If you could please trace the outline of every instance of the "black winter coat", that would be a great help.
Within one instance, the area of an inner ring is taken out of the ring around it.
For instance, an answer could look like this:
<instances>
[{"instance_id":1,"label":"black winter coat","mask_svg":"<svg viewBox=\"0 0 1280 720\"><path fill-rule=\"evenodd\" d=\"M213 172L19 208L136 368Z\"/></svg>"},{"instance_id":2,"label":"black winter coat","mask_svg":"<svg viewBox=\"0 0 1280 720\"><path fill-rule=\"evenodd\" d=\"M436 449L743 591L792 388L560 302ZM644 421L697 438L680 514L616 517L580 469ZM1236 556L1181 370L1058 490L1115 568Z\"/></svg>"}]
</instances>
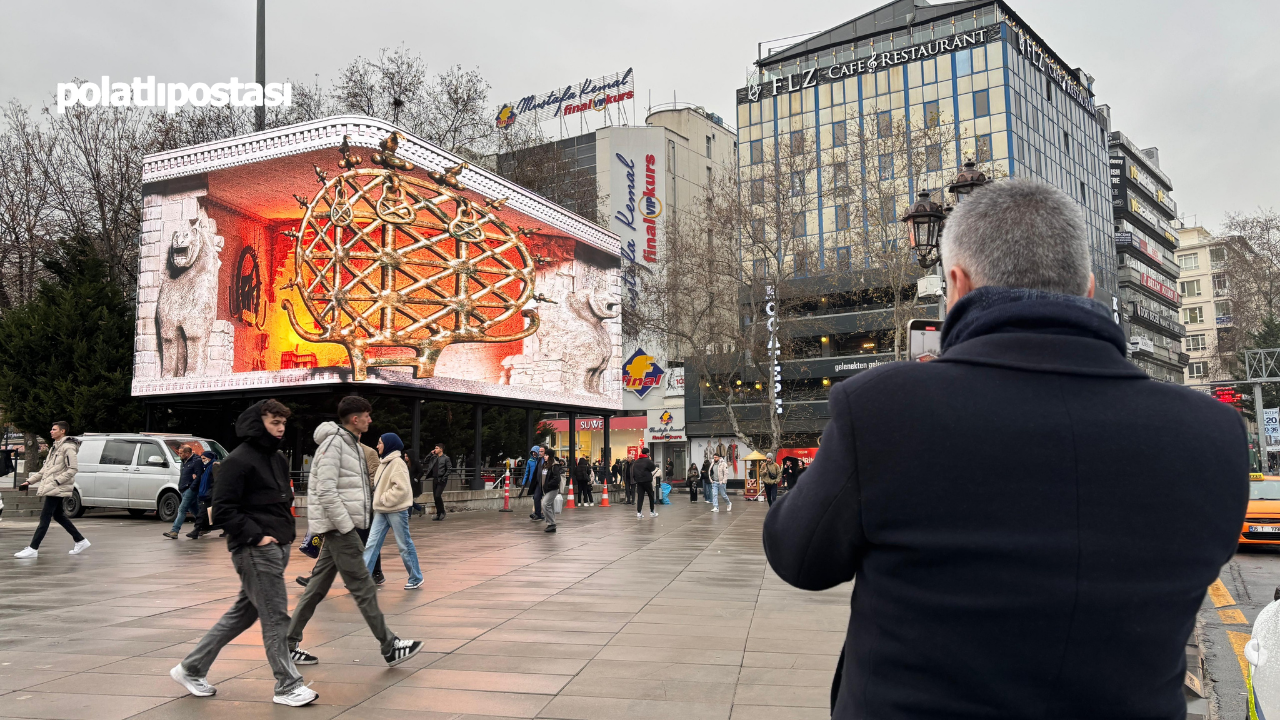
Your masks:
<instances>
[{"instance_id":1,"label":"black winter coat","mask_svg":"<svg viewBox=\"0 0 1280 720\"><path fill-rule=\"evenodd\" d=\"M573 468L573 477L575 481L582 482L586 482L590 481L592 473L591 463L585 458L580 458Z\"/></svg>"},{"instance_id":2,"label":"black winter coat","mask_svg":"<svg viewBox=\"0 0 1280 720\"><path fill-rule=\"evenodd\" d=\"M424 468L423 479L431 479L435 483L446 483L452 468L452 462L447 454L442 453L437 456L433 454L428 457L424 464Z\"/></svg>"},{"instance_id":3,"label":"black winter coat","mask_svg":"<svg viewBox=\"0 0 1280 720\"><path fill-rule=\"evenodd\" d=\"M640 455L631 465L631 479L633 483L652 483L653 476L656 466L648 455Z\"/></svg>"},{"instance_id":4,"label":"black winter coat","mask_svg":"<svg viewBox=\"0 0 1280 720\"><path fill-rule=\"evenodd\" d=\"M181 465L178 489L180 493L184 492L193 484L198 487L202 477L205 467L200 455L197 454L192 456Z\"/></svg>"},{"instance_id":5,"label":"black winter coat","mask_svg":"<svg viewBox=\"0 0 1280 720\"><path fill-rule=\"evenodd\" d=\"M236 434L244 440L221 462L212 497L213 524L226 530L229 551L244 546L254 546L265 536L272 536L281 544L289 544L296 538L295 519L290 512L293 496L287 460L278 451L280 442L268 432L261 419L261 402L248 407L236 420Z\"/></svg>"},{"instance_id":6,"label":"black winter coat","mask_svg":"<svg viewBox=\"0 0 1280 720\"><path fill-rule=\"evenodd\" d=\"M551 461L547 468L547 472L545 478L542 483L542 489L544 493L559 490L565 475L565 465L559 461ZM541 468L538 468L536 472L540 474Z\"/></svg>"},{"instance_id":7,"label":"black winter coat","mask_svg":"<svg viewBox=\"0 0 1280 720\"><path fill-rule=\"evenodd\" d=\"M929 363L896 363L864 372L833 388L820 450L800 483L771 507L763 525L768 562L784 581L816 591L856 579L846 640L832 691L833 718L1183 718L1184 646L1207 588L1235 551L1248 496L1248 454L1245 428L1236 410L1194 390L1152 380L1124 357L1125 337L1099 304L997 288L981 288L958 302L944 325L943 356Z\"/></svg>"}]
</instances>

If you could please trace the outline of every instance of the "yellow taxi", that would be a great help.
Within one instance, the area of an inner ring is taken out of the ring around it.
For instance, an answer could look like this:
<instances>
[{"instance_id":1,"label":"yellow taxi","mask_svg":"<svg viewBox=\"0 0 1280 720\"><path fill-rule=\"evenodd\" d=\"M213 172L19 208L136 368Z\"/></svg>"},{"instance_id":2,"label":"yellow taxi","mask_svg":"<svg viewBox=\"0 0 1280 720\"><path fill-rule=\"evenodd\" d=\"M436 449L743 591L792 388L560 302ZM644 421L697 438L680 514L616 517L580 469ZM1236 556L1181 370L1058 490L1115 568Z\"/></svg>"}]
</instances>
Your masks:
<instances>
[{"instance_id":1,"label":"yellow taxi","mask_svg":"<svg viewBox=\"0 0 1280 720\"><path fill-rule=\"evenodd\" d=\"M1249 500L1240 540L1241 545L1280 545L1280 476L1261 475L1256 473L1251 475Z\"/></svg>"}]
</instances>

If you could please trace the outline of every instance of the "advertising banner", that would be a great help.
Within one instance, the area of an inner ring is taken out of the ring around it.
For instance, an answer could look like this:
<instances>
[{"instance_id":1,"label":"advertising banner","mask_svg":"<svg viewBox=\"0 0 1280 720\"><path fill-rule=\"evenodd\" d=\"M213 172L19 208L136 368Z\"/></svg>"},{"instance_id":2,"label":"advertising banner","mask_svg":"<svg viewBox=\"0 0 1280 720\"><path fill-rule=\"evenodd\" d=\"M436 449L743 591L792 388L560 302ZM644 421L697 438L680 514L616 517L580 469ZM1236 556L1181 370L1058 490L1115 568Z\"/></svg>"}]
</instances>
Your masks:
<instances>
[{"instance_id":1,"label":"advertising banner","mask_svg":"<svg viewBox=\"0 0 1280 720\"><path fill-rule=\"evenodd\" d=\"M645 435L646 444L656 442L682 442L686 439L685 434L685 416L683 408L666 408L662 409L652 409L647 412L647 425Z\"/></svg>"},{"instance_id":2,"label":"advertising banner","mask_svg":"<svg viewBox=\"0 0 1280 720\"><path fill-rule=\"evenodd\" d=\"M752 452L750 448L741 443L737 437L704 438L690 438L690 462L696 463L701 467L704 461L710 461L714 453L719 451L726 461L729 472L729 479L736 480L744 480L747 472L747 463L741 459Z\"/></svg>"},{"instance_id":3,"label":"advertising banner","mask_svg":"<svg viewBox=\"0 0 1280 720\"><path fill-rule=\"evenodd\" d=\"M1268 451L1280 451L1280 408L1264 408L1263 413L1263 419L1264 431Z\"/></svg>"},{"instance_id":4,"label":"advertising banner","mask_svg":"<svg viewBox=\"0 0 1280 720\"><path fill-rule=\"evenodd\" d=\"M398 386L620 410L621 340L621 272L614 238L532 193L476 169L435 147L373 119L329 118L270 131L279 137L230 140L144 159L144 208L133 395L150 396L347 383Z\"/></svg>"},{"instance_id":5,"label":"advertising banner","mask_svg":"<svg viewBox=\"0 0 1280 720\"><path fill-rule=\"evenodd\" d=\"M513 102L505 103L499 110L495 118L495 126L501 130L519 124L540 124L577 115L585 117L594 116L601 118L601 124L614 119L613 110L634 105L634 74L632 68L598 78L589 78L577 83L558 87L550 91L539 94L525 96ZM624 111L617 118L626 123L627 115Z\"/></svg>"}]
</instances>

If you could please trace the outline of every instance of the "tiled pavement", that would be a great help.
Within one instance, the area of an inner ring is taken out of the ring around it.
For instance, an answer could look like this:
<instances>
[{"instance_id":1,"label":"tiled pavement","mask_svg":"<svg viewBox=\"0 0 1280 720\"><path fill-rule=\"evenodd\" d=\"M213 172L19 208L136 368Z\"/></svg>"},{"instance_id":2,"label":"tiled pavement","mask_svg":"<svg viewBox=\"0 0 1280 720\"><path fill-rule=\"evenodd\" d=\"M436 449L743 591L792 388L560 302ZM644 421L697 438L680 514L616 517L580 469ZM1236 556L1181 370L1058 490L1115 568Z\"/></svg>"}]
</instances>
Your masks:
<instances>
[{"instance_id":1,"label":"tiled pavement","mask_svg":"<svg viewBox=\"0 0 1280 720\"><path fill-rule=\"evenodd\" d=\"M207 700L188 696L166 674L229 605L239 586L222 540L168 541L156 520L93 513L76 522L95 545L81 556L69 556L70 539L55 524L37 561L12 559L28 540L34 523L25 519L0 523L0 717L86 720L235 718L426 720L485 717L591 719L753 720L757 718L826 718L830 681L848 618L849 585L818 594L786 587L765 565L760 538L765 505L738 501L730 513L712 514L708 505L675 495L658 517L639 520L625 507L568 510L557 534L545 534L522 513L455 513L442 523L414 519L412 528L427 583L421 591L402 590L406 575L390 536L382 554L388 578L378 597L393 632L426 641L424 652L401 667L388 669L340 579L308 628L304 646L321 657L321 665L299 668L321 697L313 707L294 709L270 703L273 683L256 626L225 649L209 675L219 694ZM291 579L308 571L311 561L295 550L289 574L291 606L301 590Z\"/></svg>"}]
</instances>

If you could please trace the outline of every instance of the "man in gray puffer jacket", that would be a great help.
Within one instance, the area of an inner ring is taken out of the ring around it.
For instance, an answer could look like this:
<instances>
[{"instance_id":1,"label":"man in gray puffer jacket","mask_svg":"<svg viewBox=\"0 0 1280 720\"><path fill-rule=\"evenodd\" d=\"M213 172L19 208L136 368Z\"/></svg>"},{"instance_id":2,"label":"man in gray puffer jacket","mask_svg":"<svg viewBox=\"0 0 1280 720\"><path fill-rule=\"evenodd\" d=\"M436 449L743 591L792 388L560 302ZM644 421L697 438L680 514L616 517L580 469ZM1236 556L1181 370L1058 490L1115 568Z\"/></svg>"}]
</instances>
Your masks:
<instances>
[{"instance_id":1,"label":"man in gray puffer jacket","mask_svg":"<svg viewBox=\"0 0 1280 720\"><path fill-rule=\"evenodd\" d=\"M78 464L79 440L68 436L70 427L66 421L57 421L51 426L50 435L53 441L43 468L31 475L21 487L25 489L32 484L37 484L37 495L44 498L40 519L30 545L17 553L14 557L26 559L36 558L51 521L57 521L71 536L75 543L69 554L77 555L90 546L89 541L82 536L64 512L64 498L73 496Z\"/></svg>"},{"instance_id":2,"label":"man in gray puffer jacket","mask_svg":"<svg viewBox=\"0 0 1280 720\"><path fill-rule=\"evenodd\" d=\"M323 544L310 578L293 614L288 634L293 662L298 665L317 664L319 659L299 647L305 627L339 573L374 636L379 640L383 656L389 666L398 665L419 652L422 642L398 639L389 629L378 606L375 586L363 558L365 548L358 531L368 529L372 518L372 497L365 457L358 438L370 428L372 405L359 396L348 396L339 401L338 412L340 424L326 421L315 430L314 439L319 445L312 463L308 487L308 520L310 532L324 537Z\"/></svg>"}]
</instances>

